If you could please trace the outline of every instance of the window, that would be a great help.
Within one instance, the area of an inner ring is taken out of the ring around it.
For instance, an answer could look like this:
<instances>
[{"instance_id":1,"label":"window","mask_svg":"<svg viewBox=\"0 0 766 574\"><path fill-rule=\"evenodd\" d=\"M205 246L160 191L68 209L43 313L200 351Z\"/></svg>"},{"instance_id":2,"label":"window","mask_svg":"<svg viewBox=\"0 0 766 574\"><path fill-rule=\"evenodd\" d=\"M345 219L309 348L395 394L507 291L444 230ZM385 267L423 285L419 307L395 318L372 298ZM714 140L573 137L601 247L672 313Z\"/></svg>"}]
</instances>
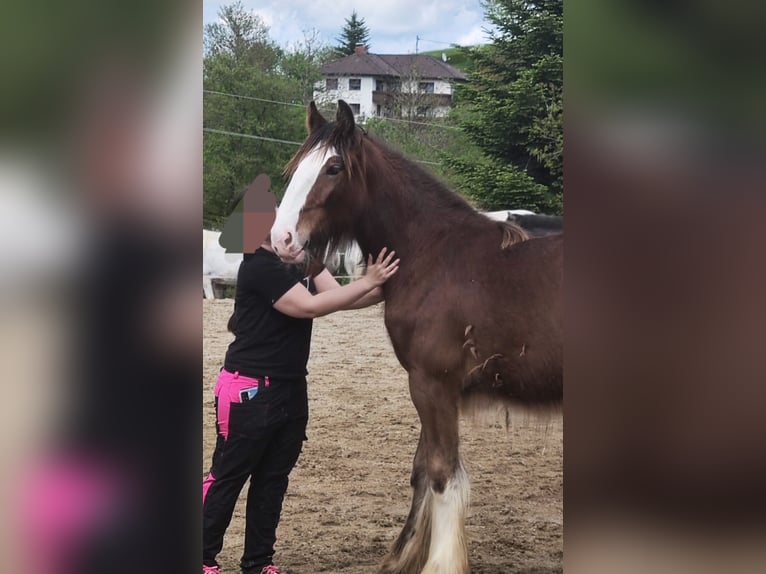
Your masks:
<instances>
[{"instance_id":1,"label":"window","mask_svg":"<svg viewBox=\"0 0 766 574\"><path fill-rule=\"evenodd\" d=\"M349 90L361 90L361 79L359 78L350 78L349 81Z\"/></svg>"},{"instance_id":2,"label":"window","mask_svg":"<svg viewBox=\"0 0 766 574\"><path fill-rule=\"evenodd\" d=\"M356 104L353 103L349 104L355 116L360 114L360 104Z\"/></svg>"},{"instance_id":3,"label":"window","mask_svg":"<svg viewBox=\"0 0 766 574\"><path fill-rule=\"evenodd\" d=\"M420 82L419 85L419 92L422 93L434 93L434 82Z\"/></svg>"},{"instance_id":4,"label":"window","mask_svg":"<svg viewBox=\"0 0 766 574\"><path fill-rule=\"evenodd\" d=\"M421 117L421 118L430 116L431 108L428 106L418 106L416 112L417 117Z\"/></svg>"},{"instance_id":5,"label":"window","mask_svg":"<svg viewBox=\"0 0 766 574\"><path fill-rule=\"evenodd\" d=\"M338 79L336 78L330 78L326 79L326 89L329 90L337 90L338 88Z\"/></svg>"}]
</instances>

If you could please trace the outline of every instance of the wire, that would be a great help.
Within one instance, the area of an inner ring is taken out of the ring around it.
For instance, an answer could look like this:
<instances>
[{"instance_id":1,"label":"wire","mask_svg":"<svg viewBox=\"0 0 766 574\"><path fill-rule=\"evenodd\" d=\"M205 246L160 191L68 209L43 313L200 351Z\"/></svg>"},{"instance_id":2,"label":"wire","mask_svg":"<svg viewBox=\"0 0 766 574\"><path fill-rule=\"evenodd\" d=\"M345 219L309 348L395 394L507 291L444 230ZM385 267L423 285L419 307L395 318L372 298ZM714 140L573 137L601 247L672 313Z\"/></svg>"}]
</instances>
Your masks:
<instances>
[{"instance_id":1,"label":"wire","mask_svg":"<svg viewBox=\"0 0 766 574\"><path fill-rule=\"evenodd\" d=\"M282 105L298 107L302 108L306 107L302 104L297 104L295 103L278 101L255 97L236 94L227 93L218 91L208 90L203 90L203 93L206 93L231 97L251 100L277 104Z\"/></svg>"},{"instance_id":2,"label":"wire","mask_svg":"<svg viewBox=\"0 0 766 574\"><path fill-rule=\"evenodd\" d=\"M230 97L246 99L289 106L305 108L302 104L298 104L287 102L278 101L236 94L222 92L210 90L203 90L204 93L227 96ZM460 131L460 128L452 126L447 126L433 123L393 118L378 116L373 116L372 118L376 118L393 121L422 125L451 130Z\"/></svg>"},{"instance_id":3,"label":"wire","mask_svg":"<svg viewBox=\"0 0 766 574\"><path fill-rule=\"evenodd\" d=\"M251 135L223 130L219 130L210 128L203 128L203 131L213 133L238 137L242 137L252 139L281 143L295 145L299 146L302 145L302 142L297 142L273 138L268 137Z\"/></svg>"},{"instance_id":4,"label":"wire","mask_svg":"<svg viewBox=\"0 0 766 574\"><path fill-rule=\"evenodd\" d=\"M379 116L374 116L369 119L379 119L391 121L409 123L434 127L444 129L452 130L457 131L461 131L461 129L457 127L451 126L442 125L434 123L424 122L394 118Z\"/></svg>"},{"instance_id":5,"label":"wire","mask_svg":"<svg viewBox=\"0 0 766 574\"><path fill-rule=\"evenodd\" d=\"M421 42L425 41L426 42L440 44L454 46L458 46L458 44L449 42L437 41L426 39L422 37L417 36L417 39Z\"/></svg>"},{"instance_id":6,"label":"wire","mask_svg":"<svg viewBox=\"0 0 766 574\"><path fill-rule=\"evenodd\" d=\"M203 128L203 131L222 135L226 135L251 139L262 140L271 142L288 144L300 146L303 142L296 142L261 136L258 136L210 128ZM414 159L413 161L420 163L440 166L440 163L423 160Z\"/></svg>"}]
</instances>

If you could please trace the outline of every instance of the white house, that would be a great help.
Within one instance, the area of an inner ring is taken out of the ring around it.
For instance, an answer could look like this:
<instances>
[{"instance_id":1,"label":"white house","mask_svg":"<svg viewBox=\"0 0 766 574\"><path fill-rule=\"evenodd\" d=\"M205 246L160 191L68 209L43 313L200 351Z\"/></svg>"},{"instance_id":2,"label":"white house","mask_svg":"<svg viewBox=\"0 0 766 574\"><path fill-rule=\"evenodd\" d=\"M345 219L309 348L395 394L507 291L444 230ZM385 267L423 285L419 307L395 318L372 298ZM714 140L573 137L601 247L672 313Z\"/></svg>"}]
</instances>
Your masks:
<instances>
[{"instance_id":1,"label":"white house","mask_svg":"<svg viewBox=\"0 0 766 574\"><path fill-rule=\"evenodd\" d=\"M376 116L387 117L444 117L451 107L455 82L465 81L466 77L457 69L437 58L420 54L398 55L383 55L369 53L364 46L357 46L355 53L338 60L327 63L321 68L323 79L315 84L314 99L318 104L333 104L339 99L343 99L350 105L358 120Z\"/></svg>"}]
</instances>

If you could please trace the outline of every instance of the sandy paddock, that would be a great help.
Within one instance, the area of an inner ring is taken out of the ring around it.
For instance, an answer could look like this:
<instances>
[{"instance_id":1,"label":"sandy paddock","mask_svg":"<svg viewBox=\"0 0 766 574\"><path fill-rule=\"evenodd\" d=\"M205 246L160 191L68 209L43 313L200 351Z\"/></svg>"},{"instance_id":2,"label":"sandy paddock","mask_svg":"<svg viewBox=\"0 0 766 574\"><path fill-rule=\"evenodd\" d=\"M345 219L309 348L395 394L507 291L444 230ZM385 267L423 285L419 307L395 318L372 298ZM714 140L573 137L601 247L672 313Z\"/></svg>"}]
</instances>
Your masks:
<instances>
[{"instance_id":1,"label":"sandy paddock","mask_svg":"<svg viewBox=\"0 0 766 574\"><path fill-rule=\"evenodd\" d=\"M302 456L292 474L278 535L276 560L287 574L312 574L322 572L345 574L373 574L405 521L410 503L409 475L420 426L408 394L406 373L396 360L383 324L382 305L362 310L337 313L315 321L309 372L310 420ZM463 421L461 428L462 450L472 485L472 502L467 521L472 574L545 574L563 571L562 495L563 491L563 426L560 415L547 423L519 423L506 430L503 420L478 423ZM206 473L215 440L213 386L231 337L225 327L233 306L233 300L204 300L204 445L201 477ZM238 574L244 521L244 499L240 498L219 559L226 574Z\"/></svg>"}]
</instances>

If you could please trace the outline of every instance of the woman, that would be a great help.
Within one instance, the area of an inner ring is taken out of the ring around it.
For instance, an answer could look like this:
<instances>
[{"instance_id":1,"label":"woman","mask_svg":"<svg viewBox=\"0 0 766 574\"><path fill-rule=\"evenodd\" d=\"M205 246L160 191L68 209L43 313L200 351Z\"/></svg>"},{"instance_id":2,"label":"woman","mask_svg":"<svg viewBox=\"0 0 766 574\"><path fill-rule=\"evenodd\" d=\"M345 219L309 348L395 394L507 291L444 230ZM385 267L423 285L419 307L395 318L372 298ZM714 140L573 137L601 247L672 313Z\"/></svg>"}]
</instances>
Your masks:
<instances>
[{"instance_id":1,"label":"woman","mask_svg":"<svg viewBox=\"0 0 766 574\"><path fill-rule=\"evenodd\" d=\"M236 500L246 480L250 478L247 500L244 550L240 565L243 574L277 574L281 571L272 563L276 533L289 475L300 454L308 418L308 404L306 378L313 318L344 309L362 308L382 301L381 285L397 271L399 262L384 248L373 263L370 256L367 274L359 280L341 287L325 268L314 277L306 277L297 266L287 265L275 254L268 240L253 253L245 255L238 272L234 312L228 326L236 337L229 347L216 385L217 441L210 472L203 484L203 574L218 574L220 570L215 558L222 548L224 533L231 519Z\"/></svg>"}]
</instances>

